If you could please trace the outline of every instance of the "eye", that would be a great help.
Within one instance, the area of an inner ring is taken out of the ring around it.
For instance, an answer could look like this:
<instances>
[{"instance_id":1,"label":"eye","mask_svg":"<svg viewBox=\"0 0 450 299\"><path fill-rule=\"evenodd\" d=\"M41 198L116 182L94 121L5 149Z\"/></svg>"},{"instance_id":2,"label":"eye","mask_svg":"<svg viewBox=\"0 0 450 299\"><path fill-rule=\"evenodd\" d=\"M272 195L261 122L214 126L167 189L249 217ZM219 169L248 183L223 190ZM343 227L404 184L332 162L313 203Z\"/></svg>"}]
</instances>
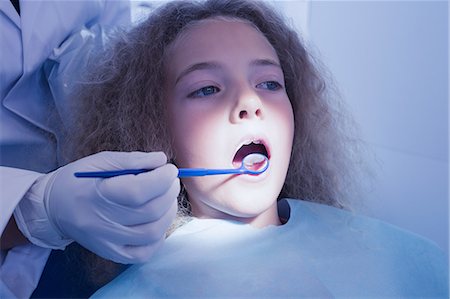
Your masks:
<instances>
[{"instance_id":1,"label":"eye","mask_svg":"<svg viewBox=\"0 0 450 299\"><path fill-rule=\"evenodd\" d=\"M279 83L275 81L265 81L267 82L263 82L256 85L257 88L260 88L269 90L274 91L278 90L282 88L282 85Z\"/></svg>"},{"instance_id":2,"label":"eye","mask_svg":"<svg viewBox=\"0 0 450 299\"><path fill-rule=\"evenodd\" d=\"M220 92L220 90L218 87L214 86L208 86L201 88L193 92L188 95L189 98L199 98L209 96L214 94Z\"/></svg>"}]
</instances>

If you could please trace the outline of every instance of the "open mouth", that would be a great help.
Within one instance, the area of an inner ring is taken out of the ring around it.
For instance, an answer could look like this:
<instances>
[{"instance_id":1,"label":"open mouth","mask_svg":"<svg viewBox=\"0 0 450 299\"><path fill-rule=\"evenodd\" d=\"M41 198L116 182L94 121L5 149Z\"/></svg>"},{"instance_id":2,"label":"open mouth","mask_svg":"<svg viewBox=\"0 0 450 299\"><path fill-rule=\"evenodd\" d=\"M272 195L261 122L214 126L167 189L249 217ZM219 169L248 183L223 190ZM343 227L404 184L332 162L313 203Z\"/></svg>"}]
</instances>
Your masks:
<instances>
[{"instance_id":1,"label":"open mouth","mask_svg":"<svg viewBox=\"0 0 450 299\"><path fill-rule=\"evenodd\" d=\"M262 141L258 140L255 140L248 143L244 144L239 148L234 157L232 162L234 167L237 168L241 166L243 160L247 155L256 153L261 154L265 156L270 159L270 157L267 149L265 145ZM252 170L257 170L265 165L265 161L264 163L255 163L252 165L246 167Z\"/></svg>"}]
</instances>

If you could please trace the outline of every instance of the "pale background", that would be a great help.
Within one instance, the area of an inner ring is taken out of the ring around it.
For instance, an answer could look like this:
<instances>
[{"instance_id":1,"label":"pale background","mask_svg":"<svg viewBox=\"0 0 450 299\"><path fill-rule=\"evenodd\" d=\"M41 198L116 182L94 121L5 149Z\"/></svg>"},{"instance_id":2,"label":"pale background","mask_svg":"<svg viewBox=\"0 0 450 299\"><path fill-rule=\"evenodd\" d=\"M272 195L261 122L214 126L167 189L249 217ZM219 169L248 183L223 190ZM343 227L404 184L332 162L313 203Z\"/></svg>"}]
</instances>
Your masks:
<instances>
[{"instance_id":1,"label":"pale background","mask_svg":"<svg viewBox=\"0 0 450 299\"><path fill-rule=\"evenodd\" d=\"M361 178L368 187L360 199L363 203L361 213L383 220L432 240L448 254L449 240L449 193L448 156L449 138L448 127L449 99L448 88L449 84L448 67L449 40L448 21L449 7L446 1L269 1L282 10L292 23L312 45L316 52L332 72L342 95L360 128L361 137L368 144L367 159L375 175ZM145 11L137 8L135 18ZM161 1L149 1L153 4Z\"/></svg>"},{"instance_id":2,"label":"pale background","mask_svg":"<svg viewBox=\"0 0 450 299\"><path fill-rule=\"evenodd\" d=\"M372 190L363 198L367 203L369 214L433 240L448 253L449 217L449 206L448 147L449 143L448 122L448 88L449 84L448 69L448 16L449 10L447 1L348 1L311 1L309 8L308 34L322 54L322 58L334 74L343 95L361 128L362 135L375 155L375 159L371 159L376 175Z\"/></svg>"}]
</instances>

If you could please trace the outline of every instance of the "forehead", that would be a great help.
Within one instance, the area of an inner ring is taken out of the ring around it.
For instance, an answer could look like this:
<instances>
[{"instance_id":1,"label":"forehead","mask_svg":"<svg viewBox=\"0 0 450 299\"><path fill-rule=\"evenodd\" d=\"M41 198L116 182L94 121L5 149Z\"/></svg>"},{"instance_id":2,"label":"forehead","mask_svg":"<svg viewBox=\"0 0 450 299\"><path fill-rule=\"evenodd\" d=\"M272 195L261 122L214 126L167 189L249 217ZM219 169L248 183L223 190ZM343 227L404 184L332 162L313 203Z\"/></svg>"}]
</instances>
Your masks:
<instances>
[{"instance_id":1,"label":"forehead","mask_svg":"<svg viewBox=\"0 0 450 299\"><path fill-rule=\"evenodd\" d=\"M169 69L178 68L195 63L200 63L206 61L215 61L223 59L244 60L254 57L271 59L277 62L279 62L276 52L265 36L253 25L245 20L218 18L212 18L197 22L184 30L180 35L172 44L169 49L168 62Z\"/></svg>"}]
</instances>

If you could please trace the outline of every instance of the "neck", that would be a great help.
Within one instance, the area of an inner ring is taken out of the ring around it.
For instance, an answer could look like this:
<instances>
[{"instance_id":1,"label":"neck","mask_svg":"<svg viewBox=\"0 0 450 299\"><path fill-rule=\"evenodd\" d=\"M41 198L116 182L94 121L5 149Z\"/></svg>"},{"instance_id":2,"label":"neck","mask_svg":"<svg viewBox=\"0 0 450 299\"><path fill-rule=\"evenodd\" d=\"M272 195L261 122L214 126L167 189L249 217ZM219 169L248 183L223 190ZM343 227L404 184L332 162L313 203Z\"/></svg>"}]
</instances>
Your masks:
<instances>
[{"instance_id":1,"label":"neck","mask_svg":"<svg viewBox=\"0 0 450 299\"><path fill-rule=\"evenodd\" d=\"M192 203L192 212L193 216L203 219L216 219L231 220L241 222L253 226L257 228L262 228L271 225L275 225L277 226L282 224L279 217L278 212L277 202L274 202L274 204L264 211L255 215L238 215L238 213L232 214L227 213L213 209L207 206L199 206Z\"/></svg>"}]
</instances>

